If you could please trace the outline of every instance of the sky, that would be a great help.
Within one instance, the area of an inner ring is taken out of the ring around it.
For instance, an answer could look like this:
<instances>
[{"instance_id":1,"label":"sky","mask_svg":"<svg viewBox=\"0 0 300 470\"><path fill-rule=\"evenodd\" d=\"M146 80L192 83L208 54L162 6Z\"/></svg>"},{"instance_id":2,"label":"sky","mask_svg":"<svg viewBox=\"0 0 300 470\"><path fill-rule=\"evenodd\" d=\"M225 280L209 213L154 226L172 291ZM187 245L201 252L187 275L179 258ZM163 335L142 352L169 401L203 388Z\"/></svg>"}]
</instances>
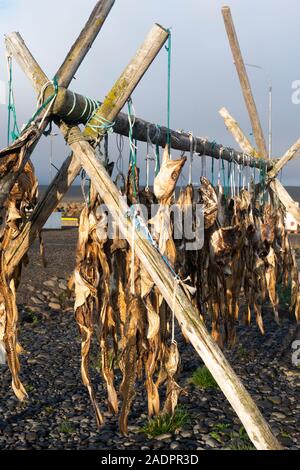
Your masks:
<instances>
[{"instance_id":1,"label":"sky","mask_svg":"<svg viewBox=\"0 0 300 470\"><path fill-rule=\"evenodd\" d=\"M299 54L300 32L299 28L300 0L194 0L117 0L92 48L78 71L69 88L92 98L103 99L128 63L152 26L156 22L172 30L172 75L171 128L192 131L195 136L200 136L239 149L226 129L218 111L224 105L238 122L245 133L253 141L250 123L243 99L226 34L221 12L222 5L230 5L245 62L260 65L265 71L248 67L248 71L266 139L268 135L268 74L271 78L273 89L273 157L280 157L300 136L300 106L292 103L292 83L300 79ZM88 18L97 0L52 0L48 3L37 0L0 0L0 81L7 81L4 35L13 31L19 31L27 45L49 78L53 77ZM149 69L132 96L137 116L151 122L166 125L167 119L167 52L163 49ZM36 107L36 97L31 85L18 66L14 64L14 89L18 120L20 126L30 118ZM43 138L34 152L33 160L40 183L47 184L49 180L50 139ZM286 166L282 178L285 185L299 185L300 158ZM58 135L54 140L54 163L59 168L69 151L62 138ZM7 106L0 103L0 147L6 147ZM138 163L144 176L146 151L144 143L138 146ZM115 135L109 137L110 160L116 160ZM193 179L196 183L200 175L200 157L194 165ZM125 166L128 159L128 142L125 138L124 160ZM184 171L187 178L187 166Z\"/></svg>"}]
</instances>

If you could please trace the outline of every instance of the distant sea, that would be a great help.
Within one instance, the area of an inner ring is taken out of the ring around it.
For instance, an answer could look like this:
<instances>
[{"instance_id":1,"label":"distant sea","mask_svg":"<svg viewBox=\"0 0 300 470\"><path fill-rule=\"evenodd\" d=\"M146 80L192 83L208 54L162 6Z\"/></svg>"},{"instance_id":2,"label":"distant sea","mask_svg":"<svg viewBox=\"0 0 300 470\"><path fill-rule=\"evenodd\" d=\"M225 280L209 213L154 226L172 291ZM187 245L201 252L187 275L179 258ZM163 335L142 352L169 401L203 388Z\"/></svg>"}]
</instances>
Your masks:
<instances>
[{"instance_id":1,"label":"distant sea","mask_svg":"<svg viewBox=\"0 0 300 470\"><path fill-rule=\"evenodd\" d=\"M77 201L83 199L82 191L80 186L72 186L67 193L64 198L64 200L73 201ZM289 193L294 200L300 203L300 186L286 186L286 188ZM48 186L42 185L40 186L39 187L39 194L41 198L46 191Z\"/></svg>"}]
</instances>

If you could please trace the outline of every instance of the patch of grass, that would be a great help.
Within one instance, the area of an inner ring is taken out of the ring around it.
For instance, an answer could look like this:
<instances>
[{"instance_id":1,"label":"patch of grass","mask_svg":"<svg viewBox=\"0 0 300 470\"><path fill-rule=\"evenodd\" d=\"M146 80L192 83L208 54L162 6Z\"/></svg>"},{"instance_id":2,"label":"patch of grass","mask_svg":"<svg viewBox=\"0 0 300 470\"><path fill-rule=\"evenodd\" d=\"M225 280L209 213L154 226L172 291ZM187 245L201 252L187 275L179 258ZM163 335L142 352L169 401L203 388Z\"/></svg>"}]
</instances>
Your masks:
<instances>
[{"instance_id":1,"label":"patch of grass","mask_svg":"<svg viewBox=\"0 0 300 470\"><path fill-rule=\"evenodd\" d=\"M54 412L54 408L51 406L46 406L44 409L45 413L50 414L52 414Z\"/></svg>"},{"instance_id":2,"label":"patch of grass","mask_svg":"<svg viewBox=\"0 0 300 470\"><path fill-rule=\"evenodd\" d=\"M238 347L237 351L237 355L240 359L247 358L249 357L249 353L245 347L241 345L241 346Z\"/></svg>"},{"instance_id":3,"label":"patch of grass","mask_svg":"<svg viewBox=\"0 0 300 470\"><path fill-rule=\"evenodd\" d=\"M27 323L33 324L37 324L40 320L40 317L33 312L32 310L28 309L23 317L24 321Z\"/></svg>"},{"instance_id":4,"label":"patch of grass","mask_svg":"<svg viewBox=\"0 0 300 470\"><path fill-rule=\"evenodd\" d=\"M26 390L28 393L32 393L35 389L33 385L29 384L28 385L24 385Z\"/></svg>"},{"instance_id":5,"label":"patch of grass","mask_svg":"<svg viewBox=\"0 0 300 470\"><path fill-rule=\"evenodd\" d=\"M202 389L217 388L218 388L218 385L210 372L207 368L206 366L203 366L194 371L191 377L188 381L188 383L192 384L198 388Z\"/></svg>"},{"instance_id":6,"label":"patch of grass","mask_svg":"<svg viewBox=\"0 0 300 470\"><path fill-rule=\"evenodd\" d=\"M63 291L58 295L58 299L60 304L63 310L64 309L65 309L67 305L68 297L67 292Z\"/></svg>"},{"instance_id":7,"label":"patch of grass","mask_svg":"<svg viewBox=\"0 0 300 470\"><path fill-rule=\"evenodd\" d=\"M279 300L279 305L283 308L288 308L290 307L291 297L291 285L285 286L282 284L278 285L277 286L277 292Z\"/></svg>"},{"instance_id":8,"label":"patch of grass","mask_svg":"<svg viewBox=\"0 0 300 470\"><path fill-rule=\"evenodd\" d=\"M230 428L230 424L222 423L217 423L214 428L212 432L210 432L210 436L216 440L218 442L222 444L224 444L224 431L228 430Z\"/></svg>"},{"instance_id":9,"label":"patch of grass","mask_svg":"<svg viewBox=\"0 0 300 470\"><path fill-rule=\"evenodd\" d=\"M221 435L217 432L216 431L212 431L210 434L210 436L218 442L222 444L223 444L223 439Z\"/></svg>"},{"instance_id":10,"label":"patch of grass","mask_svg":"<svg viewBox=\"0 0 300 470\"><path fill-rule=\"evenodd\" d=\"M90 356L90 360L89 364L91 369L96 371L99 372L100 372L101 368L101 352L97 352L99 353L96 355L92 355Z\"/></svg>"},{"instance_id":11,"label":"patch of grass","mask_svg":"<svg viewBox=\"0 0 300 470\"><path fill-rule=\"evenodd\" d=\"M73 424L73 423L70 422L66 420L67 421L63 421L59 427L59 432L61 433L68 434L72 434L76 432L76 430Z\"/></svg>"},{"instance_id":12,"label":"patch of grass","mask_svg":"<svg viewBox=\"0 0 300 470\"><path fill-rule=\"evenodd\" d=\"M219 431L223 431L228 429L230 428L230 424L224 423L218 423L215 425L215 429Z\"/></svg>"},{"instance_id":13,"label":"patch of grass","mask_svg":"<svg viewBox=\"0 0 300 470\"><path fill-rule=\"evenodd\" d=\"M90 366L92 370L97 370L95 371L100 372L102 365L102 355L100 350L97 355L93 357L91 354L90 361ZM114 369L118 367L121 354L121 353L116 356L115 357L115 353L113 349L111 349L108 353L108 366L110 369Z\"/></svg>"},{"instance_id":14,"label":"patch of grass","mask_svg":"<svg viewBox=\"0 0 300 470\"><path fill-rule=\"evenodd\" d=\"M187 411L183 407L178 407L175 412L174 415L164 414L155 417L148 420L148 423L142 428L142 432L153 438L166 433L172 433L185 425L190 421L190 417Z\"/></svg>"},{"instance_id":15,"label":"patch of grass","mask_svg":"<svg viewBox=\"0 0 300 470\"><path fill-rule=\"evenodd\" d=\"M245 427L241 427L238 432L234 431L231 435L231 441L229 445L229 449L232 450L255 450L255 448L249 438L244 428Z\"/></svg>"}]
</instances>

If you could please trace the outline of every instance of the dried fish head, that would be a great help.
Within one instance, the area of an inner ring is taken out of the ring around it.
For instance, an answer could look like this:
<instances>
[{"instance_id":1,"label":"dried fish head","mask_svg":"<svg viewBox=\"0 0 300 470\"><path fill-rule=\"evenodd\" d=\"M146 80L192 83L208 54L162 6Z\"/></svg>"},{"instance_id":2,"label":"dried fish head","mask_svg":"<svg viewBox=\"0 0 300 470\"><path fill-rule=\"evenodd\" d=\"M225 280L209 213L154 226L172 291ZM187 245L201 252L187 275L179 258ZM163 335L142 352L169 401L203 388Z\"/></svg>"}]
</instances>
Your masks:
<instances>
[{"instance_id":1,"label":"dried fish head","mask_svg":"<svg viewBox=\"0 0 300 470\"><path fill-rule=\"evenodd\" d=\"M172 196L174 192L176 184L180 175L182 169L187 159L186 156L176 160L173 160L170 158L168 146L166 145L163 156L162 164L160 170L158 174L154 180L154 193L157 199L162 203L168 203Z\"/></svg>"}]
</instances>

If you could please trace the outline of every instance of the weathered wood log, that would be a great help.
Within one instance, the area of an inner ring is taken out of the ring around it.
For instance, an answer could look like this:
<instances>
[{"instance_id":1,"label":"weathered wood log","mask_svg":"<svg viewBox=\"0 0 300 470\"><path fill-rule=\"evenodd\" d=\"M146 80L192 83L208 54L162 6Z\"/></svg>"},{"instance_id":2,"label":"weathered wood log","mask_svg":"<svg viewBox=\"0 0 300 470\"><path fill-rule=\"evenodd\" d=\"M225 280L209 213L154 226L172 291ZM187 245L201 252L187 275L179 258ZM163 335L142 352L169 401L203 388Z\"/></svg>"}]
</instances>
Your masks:
<instances>
[{"instance_id":1,"label":"weathered wood log","mask_svg":"<svg viewBox=\"0 0 300 470\"><path fill-rule=\"evenodd\" d=\"M69 123L79 123L86 124L87 120L97 102L100 107L101 103L83 96L79 94L63 88L59 88L59 92L53 107L53 113ZM234 161L240 165L246 165L252 167L261 168L262 164L255 159L252 153L245 151L239 152L234 149L200 137L194 136L194 150L199 156L206 155L217 159L221 158L229 162ZM167 144L168 129L163 126L157 126L136 116L135 124L133 130L133 138L139 141L147 142L148 133L153 143L163 147ZM171 148L184 152L189 152L191 144L189 134L182 132L171 130ZM114 132L128 137L129 131L128 115L124 113L120 113L115 120ZM265 163L268 170L274 166L274 161L269 161ZM51 93L49 90L47 96Z\"/></svg>"},{"instance_id":2,"label":"weathered wood log","mask_svg":"<svg viewBox=\"0 0 300 470\"><path fill-rule=\"evenodd\" d=\"M67 87L69 84L100 30L114 3L114 0L100 0L97 4L91 16L62 65L56 74L59 84ZM20 65L26 67L29 78L33 81L36 91L40 92L42 86L48 82L46 75L40 69L35 60L30 62L30 57L27 56L26 48L22 48L22 40L18 33L13 33L6 37L6 46L9 53L13 55ZM11 153L17 163L18 171L9 171L9 175L5 175L5 186L1 186L0 201L0 210L2 210L11 190L14 185L35 148L39 140L49 123L49 119L45 119L44 123L39 130L37 130L35 138L23 143L26 144L26 152L21 153L21 149L17 154L13 148ZM28 62L32 67L28 68ZM42 118L45 113L41 113ZM22 141L22 133L20 138Z\"/></svg>"},{"instance_id":3,"label":"weathered wood log","mask_svg":"<svg viewBox=\"0 0 300 470\"><path fill-rule=\"evenodd\" d=\"M287 151L282 158L277 161L273 168L269 171L268 172L268 179L270 180L276 178L277 176L285 165L290 161L296 157L300 149L300 139L298 139Z\"/></svg>"},{"instance_id":4,"label":"weathered wood log","mask_svg":"<svg viewBox=\"0 0 300 470\"><path fill-rule=\"evenodd\" d=\"M234 61L236 67L240 82L246 106L248 111L252 126L253 132L258 150L261 157L266 158L268 157L267 148L255 102L253 96L250 83L244 62L238 40L232 17L230 8L226 6L222 8L222 12L226 30L230 45Z\"/></svg>"},{"instance_id":5,"label":"weathered wood log","mask_svg":"<svg viewBox=\"0 0 300 470\"><path fill-rule=\"evenodd\" d=\"M92 46L112 8L116 0L99 0L96 5L90 16L90 17L81 33L69 52L57 73L58 81L59 85L67 88L88 52Z\"/></svg>"},{"instance_id":6,"label":"weathered wood log","mask_svg":"<svg viewBox=\"0 0 300 470\"><path fill-rule=\"evenodd\" d=\"M298 223L300 225L300 209L296 204L287 191L282 185L279 180L275 177L283 167L298 151L298 140L279 161L275 165L273 169L271 169L267 175L267 182L270 188L279 199L285 208L287 212L291 213ZM246 151L254 155L255 151L241 129L238 124L225 108L223 108L220 113L224 119L227 128L243 151Z\"/></svg>"},{"instance_id":7,"label":"weathered wood log","mask_svg":"<svg viewBox=\"0 0 300 470\"><path fill-rule=\"evenodd\" d=\"M224 120L227 129L233 136L235 140L239 145L243 152L245 152L250 155L257 158L258 154L239 126L237 122L229 113L227 109L224 107L219 110L219 113Z\"/></svg>"},{"instance_id":8,"label":"weathered wood log","mask_svg":"<svg viewBox=\"0 0 300 470\"><path fill-rule=\"evenodd\" d=\"M175 296L174 311L181 327L218 382L225 395L237 413L244 425L254 445L259 449L281 449L280 445L272 433L257 407L237 376L232 369L221 351L212 339L204 325L199 319L198 313L189 300L182 287L179 285ZM132 228L131 221L127 216L129 209L125 202L120 196L118 190L111 180L105 169L95 157L94 151L88 142L82 141L71 144L72 149L91 178L97 190L119 224L123 234L131 241ZM141 233L137 232L135 247L137 255L164 296L171 308L173 308L174 286L174 276L158 252ZM102 110L101 115L105 117Z\"/></svg>"}]
</instances>

